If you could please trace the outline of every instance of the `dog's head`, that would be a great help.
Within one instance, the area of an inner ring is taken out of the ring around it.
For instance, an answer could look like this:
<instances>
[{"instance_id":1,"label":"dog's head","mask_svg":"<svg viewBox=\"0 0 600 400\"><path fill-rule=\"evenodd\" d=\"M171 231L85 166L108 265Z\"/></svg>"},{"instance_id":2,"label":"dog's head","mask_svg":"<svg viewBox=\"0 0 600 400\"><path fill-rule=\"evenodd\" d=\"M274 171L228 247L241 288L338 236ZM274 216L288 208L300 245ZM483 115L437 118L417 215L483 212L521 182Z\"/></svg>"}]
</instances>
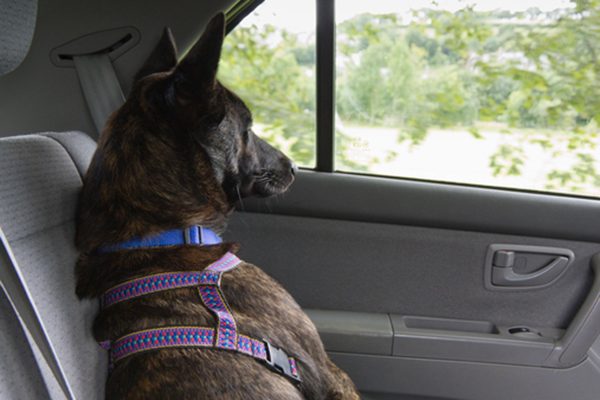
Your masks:
<instances>
[{"instance_id":1,"label":"dog's head","mask_svg":"<svg viewBox=\"0 0 600 400\"><path fill-rule=\"evenodd\" d=\"M135 88L153 118L158 115L170 122L177 133L172 139L185 141L190 138L208 154L215 176L231 199L253 195L270 196L284 192L293 181L296 167L290 159L256 135L252 130L252 115L242 100L218 81L216 75L224 37L225 19L221 12L210 21L204 33L181 61L177 64L177 51L170 31L166 29L159 43L136 77ZM189 137L181 138L181 134Z\"/></svg>"},{"instance_id":2,"label":"dog's head","mask_svg":"<svg viewBox=\"0 0 600 400\"><path fill-rule=\"evenodd\" d=\"M293 183L296 167L290 159L253 133L251 113L242 100L218 81L216 76L225 30L225 18L221 12L210 21L204 33L179 62L171 32L166 30L158 44L136 76L131 92L123 106L113 114L99 141L98 148L85 178L78 213L78 245L83 251L94 245L87 240L112 242L162 229L197 224L207 225L219 231L223 229L226 217L238 198L254 195L265 197L284 192Z\"/></svg>"}]
</instances>

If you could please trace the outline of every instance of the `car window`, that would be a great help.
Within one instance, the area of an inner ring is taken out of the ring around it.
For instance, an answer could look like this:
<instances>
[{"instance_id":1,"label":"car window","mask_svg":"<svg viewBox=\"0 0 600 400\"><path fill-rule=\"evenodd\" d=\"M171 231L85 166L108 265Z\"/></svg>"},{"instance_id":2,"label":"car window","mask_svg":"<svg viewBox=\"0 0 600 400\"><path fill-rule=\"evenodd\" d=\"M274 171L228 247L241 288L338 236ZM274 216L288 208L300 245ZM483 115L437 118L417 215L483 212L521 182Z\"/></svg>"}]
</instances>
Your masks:
<instances>
[{"instance_id":1,"label":"car window","mask_svg":"<svg viewBox=\"0 0 600 400\"><path fill-rule=\"evenodd\" d=\"M336 155L336 166L339 170L443 181L600 196L600 176L598 123L600 119L600 71L597 56L600 52L600 14L598 1L526 0L514 1L419 1L403 2L378 0L373 2L351 1L338 2L336 7L337 37L337 130L344 145Z\"/></svg>"},{"instance_id":2,"label":"car window","mask_svg":"<svg viewBox=\"0 0 600 400\"><path fill-rule=\"evenodd\" d=\"M600 197L599 123L600 117L600 0L476 0L469 2L458 0L372 1L346 0L335 2L336 49L335 108L335 143L334 170L414 179L571 194ZM259 7L227 39L221 71L222 79L240 93L253 109L259 133L291 155L302 166L315 167L315 90L317 69L315 59L315 1L293 2L270 0Z\"/></svg>"},{"instance_id":3,"label":"car window","mask_svg":"<svg viewBox=\"0 0 600 400\"><path fill-rule=\"evenodd\" d=\"M241 22L228 36L225 41L219 69L219 79L238 93L252 110L254 119L253 130L285 153L291 155L298 165L311 168L315 166L315 109L316 105L315 90L316 69L315 58L315 5L313 1L303 2L291 2L283 0L270 0L263 4Z\"/></svg>"}]
</instances>

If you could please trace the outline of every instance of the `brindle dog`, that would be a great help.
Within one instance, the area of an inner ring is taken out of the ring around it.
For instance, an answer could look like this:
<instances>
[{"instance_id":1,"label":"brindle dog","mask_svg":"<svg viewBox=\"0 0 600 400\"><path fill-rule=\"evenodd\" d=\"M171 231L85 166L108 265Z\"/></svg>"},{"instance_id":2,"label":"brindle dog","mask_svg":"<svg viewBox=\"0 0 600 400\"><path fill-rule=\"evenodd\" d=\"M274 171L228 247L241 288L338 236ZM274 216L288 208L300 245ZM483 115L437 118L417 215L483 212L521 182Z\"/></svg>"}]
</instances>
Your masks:
<instances>
[{"instance_id":1,"label":"brindle dog","mask_svg":"<svg viewBox=\"0 0 600 400\"><path fill-rule=\"evenodd\" d=\"M230 243L208 246L189 245L103 253L96 251L101 246L176 228L200 224L222 233L235 201L241 196L269 196L284 192L294 180L295 166L287 157L256 136L251 129L251 113L240 99L216 80L216 75L224 34L225 17L221 13L211 20L203 35L179 64L171 33L167 30L138 75L127 101L111 118L103 133L85 179L78 210L77 245L81 253L77 266L77 294L82 298L96 298L116 284L141 276L170 271L201 270L238 246ZM297 385L251 357L235 352L211 349L171 348L136 353L117 362L107 381L106 398L114 399L358 399L359 395L347 375L335 366L326 354L315 327L291 296L275 281L254 265L242 263L240 267L223 275L222 289L236 319L240 333L257 338L264 338L298 358L302 382ZM113 340L139 330L181 325L216 326L215 317L201 304L196 288L179 288L118 303L99 312L93 329L96 340Z\"/></svg>"}]
</instances>

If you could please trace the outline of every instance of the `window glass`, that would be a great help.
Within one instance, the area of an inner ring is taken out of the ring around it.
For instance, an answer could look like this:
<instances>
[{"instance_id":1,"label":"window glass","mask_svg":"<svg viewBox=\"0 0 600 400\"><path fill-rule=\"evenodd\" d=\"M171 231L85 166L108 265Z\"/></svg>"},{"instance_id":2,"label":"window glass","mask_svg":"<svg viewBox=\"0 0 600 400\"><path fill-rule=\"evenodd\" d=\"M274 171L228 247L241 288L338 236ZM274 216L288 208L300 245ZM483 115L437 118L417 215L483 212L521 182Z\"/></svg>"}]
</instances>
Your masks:
<instances>
[{"instance_id":1,"label":"window glass","mask_svg":"<svg viewBox=\"0 0 600 400\"><path fill-rule=\"evenodd\" d=\"M472 0L415 0L408 2L393 0L346 0L336 2L337 43L336 118L336 166L338 170L422 179L600 196L599 130L600 114L600 0Z\"/></svg>"},{"instance_id":2,"label":"window glass","mask_svg":"<svg viewBox=\"0 0 600 400\"><path fill-rule=\"evenodd\" d=\"M315 107L315 1L291 2L287 0L269 0L261 5L228 35L225 41L219 69L219 79L241 97L253 112L254 122L253 131L290 156L298 165L306 167L315 167L315 128L316 124Z\"/></svg>"}]
</instances>

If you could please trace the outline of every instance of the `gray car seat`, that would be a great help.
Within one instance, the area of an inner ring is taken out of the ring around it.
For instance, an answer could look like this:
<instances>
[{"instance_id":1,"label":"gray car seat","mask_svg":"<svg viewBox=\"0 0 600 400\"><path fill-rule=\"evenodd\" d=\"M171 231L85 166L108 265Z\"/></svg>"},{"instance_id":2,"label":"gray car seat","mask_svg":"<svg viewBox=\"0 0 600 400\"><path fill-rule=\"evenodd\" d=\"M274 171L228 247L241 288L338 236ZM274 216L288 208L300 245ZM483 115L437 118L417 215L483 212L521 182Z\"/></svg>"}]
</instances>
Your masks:
<instances>
[{"instance_id":1,"label":"gray car seat","mask_svg":"<svg viewBox=\"0 0 600 400\"><path fill-rule=\"evenodd\" d=\"M97 308L96 302L78 300L74 291L74 270L77 254L74 244L75 226L74 222L77 197L82 183L82 176L97 145L91 138L81 132L62 132L0 138L0 169L2 173L0 180L0 227L4 235L3 243L12 257L17 271L48 339L73 396L78 399L103 399L107 367L107 357L91 337L91 324ZM0 345L2 349L0 360L0 399L65 398L63 393L30 333L20 327L18 314L10 307L9 296L0 290ZM4 261L0 266L4 271L11 266Z\"/></svg>"},{"instance_id":2,"label":"gray car seat","mask_svg":"<svg viewBox=\"0 0 600 400\"><path fill-rule=\"evenodd\" d=\"M17 68L23 61L29 50L34 32L37 13L37 0L0 0L0 75L8 73Z\"/></svg>"},{"instance_id":3,"label":"gray car seat","mask_svg":"<svg viewBox=\"0 0 600 400\"><path fill-rule=\"evenodd\" d=\"M0 364L0 399L47 399L49 395L39 373L35 359L15 314L4 291L0 290L0 347L1 351Z\"/></svg>"},{"instance_id":4,"label":"gray car seat","mask_svg":"<svg viewBox=\"0 0 600 400\"><path fill-rule=\"evenodd\" d=\"M91 336L91 324L97 305L93 302L79 302L74 293L74 266L77 255L74 246L74 222L77 194L82 183L82 174L86 169L95 148L94 140L79 132L66 132L27 135L0 139L0 305L0 399L98 399L103 397L107 366L106 353L100 349ZM0 0L0 76L11 73L19 67L27 55L34 35L38 8L36 0ZM10 132L0 132L1 137Z\"/></svg>"}]
</instances>

